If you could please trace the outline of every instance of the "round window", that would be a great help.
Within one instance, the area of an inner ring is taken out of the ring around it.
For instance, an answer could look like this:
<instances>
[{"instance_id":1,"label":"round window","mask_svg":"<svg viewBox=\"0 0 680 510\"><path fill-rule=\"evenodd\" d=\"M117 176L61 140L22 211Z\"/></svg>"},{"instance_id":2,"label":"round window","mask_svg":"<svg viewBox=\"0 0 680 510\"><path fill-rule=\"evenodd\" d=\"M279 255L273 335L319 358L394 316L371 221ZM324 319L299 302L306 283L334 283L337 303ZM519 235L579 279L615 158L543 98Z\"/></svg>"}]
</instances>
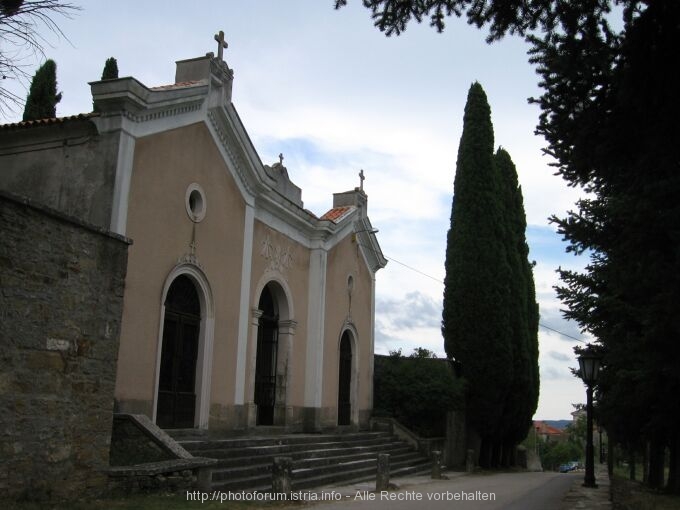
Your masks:
<instances>
[{"instance_id":1,"label":"round window","mask_svg":"<svg viewBox=\"0 0 680 510\"><path fill-rule=\"evenodd\" d=\"M185 196L185 204L187 213L192 221L199 222L205 217L207 205L205 194L201 186L196 183L192 183L187 189Z\"/></svg>"}]
</instances>

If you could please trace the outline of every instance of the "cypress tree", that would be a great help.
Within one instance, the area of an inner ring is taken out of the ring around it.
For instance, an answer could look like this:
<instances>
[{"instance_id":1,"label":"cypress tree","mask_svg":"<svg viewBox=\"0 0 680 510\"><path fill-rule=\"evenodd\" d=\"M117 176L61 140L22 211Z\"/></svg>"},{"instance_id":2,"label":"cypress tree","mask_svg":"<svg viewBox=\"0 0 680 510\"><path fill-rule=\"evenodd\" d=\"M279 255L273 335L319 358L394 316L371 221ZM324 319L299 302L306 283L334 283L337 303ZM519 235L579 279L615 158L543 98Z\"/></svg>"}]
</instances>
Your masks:
<instances>
[{"instance_id":1,"label":"cypress tree","mask_svg":"<svg viewBox=\"0 0 680 510\"><path fill-rule=\"evenodd\" d=\"M106 60L102 75L101 80L117 79L119 76L117 61L114 57L111 57Z\"/></svg>"},{"instance_id":2,"label":"cypress tree","mask_svg":"<svg viewBox=\"0 0 680 510\"><path fill-rule=\"evenodd\" d=\"M498 444L503 426L501 419L509 388L513 378L513 357L507 305L511 297L509 286L510 271L504 243L503 205L500 196L502 185L494 164L494 140L489 107L485 93L479 83L474 83L469 90L464 116L464 124L458 152L450 228L447 235L446 268L442 330L447 356L461 363L463 377L467 381L466 414L468 426L478 434L481 441L479 464L484 468L490 465L493 444Z\"/></svg>"},{"instance_id":3,"label":"cypress tree","mask_svg":"<svg viewBox=\"0 0 680 510\"><path fill-rule=\"evenodd\" d=\"M518 184L516 168L509 154L500 147L495 156L495 163L503 185L502 194L504 213L506 253L511 272L510 291L512 298L508 304L514 367L513 379L503 415L504 431L502 442L503 465L509 464L516 445L526 437L532 422L532 418L537 406L539 377L538 370L538 312L535 296L532 268L528 260L529 249L526 240L526 220L521 189Z\"/></svg>"},{"instance_id":4,"label":"cypress tree","mask_svg":"<svg viewBox=\"0 0 680 510\"><path fill-rule=\"evenodd\" d=\"M61 100L62 94L57 92L56 68L56 64L53 60L49 59L38 69L33 78L29 91L25 107L23 119L25 121L56 117L56 104Z\"/></svg>"}]
</instances>

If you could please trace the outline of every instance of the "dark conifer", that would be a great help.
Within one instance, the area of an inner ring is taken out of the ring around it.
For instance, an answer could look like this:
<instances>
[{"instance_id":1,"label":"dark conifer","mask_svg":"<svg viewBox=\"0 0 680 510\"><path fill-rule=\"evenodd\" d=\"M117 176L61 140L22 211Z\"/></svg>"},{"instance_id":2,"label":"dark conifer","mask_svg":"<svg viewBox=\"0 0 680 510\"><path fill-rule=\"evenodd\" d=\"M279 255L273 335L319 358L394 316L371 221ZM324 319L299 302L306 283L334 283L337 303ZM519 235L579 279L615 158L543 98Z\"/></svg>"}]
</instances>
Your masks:
<instances>
[{"instance_id":1,"label":"dark conifer","mask_svg":"<svg viewBox=\"0 0 680 510\"><path fill-rule=\"evenodd\" d=\"M101 80L117 79L119 77L119 73L117 64L117 60L113 57L111 57L106 60L102 75Z\"/></svg>"},{"instance_id":2,"label":"dark conifer","mask_svg":"<svg viewBox=\"0 0 680 510\"><path fill-rule=\"evenodd\" d=\"M566 315L597 337L604 355L597 395L599 419L614 443L648 452L648 484L659 488L663 483L664 463L663 446L670 448L667 490L680 494L680 399L680 328L676 317L680 296L680 182L677 153L680 140L678 129L680 74L673 72L680 32L680 2L617 1L621 30L615 32L611 2L564 2L513 0L491 0L482 3L463 0L367 0L363 4L372 10L376 26L388 34L399 34L410 20L430 16L432 25L441 31L445 16L465 14L472 25L489 27L488 40L497 40L508 34L526 35L532 46L530 61L537 65L543 96L533 100L542 110L537 131L549 144L544 151L555 159L558 172L570 185L583 187L589 194L564 218L552 218L574 254L590 253L590 261L583 272L560 270L563 285L556 290L567 308ZM538 311L533 307L531 320L537 323ZM346 4L347 0L336 0L336 8Z\"/></svg>"},{"instance_id":3,"label":"dark conifer","mask_svg":"<svg viewBox=\"0 0 680 510\"><path fill-rule=\"evenodd\" d=\"M37 71L32 81L26 103L23 118L24 121L48 118L54 118L56 115L56 104L61 100L62 94L57 92L56 67L56 63L50 59L45 62Z\"/></svg>"},{"instance_id":4,"label":"dark conifer","mask_svg":"<svg viewBox=\"0 0 680 510\"><path fill-rule=\"evenodd\" d=\"M514 371L512 384L505 406L503 417L504 427L502 441L502 463L506 465L510 464L512 455L517 444L523 440L530 428L537 405L539 379L538 368L538 346L537 337L538 319L532 270L528 258L529 249L526 240L526 220L521 189L518 184L516 168L509 154L502 148L496 152L495 161L503 187L501 195L503 200L504 214L506 252L512 276L509 281L511 299L507 305L514 363Z\"/></svg>"},{"instance_id":5,"label":"dark conifer","mask_svg":"<svg viewBox=\"0 0 680 510\"><path fill-rule=\"evenodd\" d=\"M506 303L510 300L509 283L510 271L504 243L503 207L500 195L502 185L494 164L494 140L489 107L485 93L479 83L474 83L470 88L465 109L463 132L459 144L450 227L447 238L446 269L442 328L447 356L461 363L463 376L467 382L466 414L469 426L476 431L482 441L479 463L485 468L491 464L492 446L497 443L501 435L501 417L513 375L513 362Z\"/></svg>"}]
</instances>

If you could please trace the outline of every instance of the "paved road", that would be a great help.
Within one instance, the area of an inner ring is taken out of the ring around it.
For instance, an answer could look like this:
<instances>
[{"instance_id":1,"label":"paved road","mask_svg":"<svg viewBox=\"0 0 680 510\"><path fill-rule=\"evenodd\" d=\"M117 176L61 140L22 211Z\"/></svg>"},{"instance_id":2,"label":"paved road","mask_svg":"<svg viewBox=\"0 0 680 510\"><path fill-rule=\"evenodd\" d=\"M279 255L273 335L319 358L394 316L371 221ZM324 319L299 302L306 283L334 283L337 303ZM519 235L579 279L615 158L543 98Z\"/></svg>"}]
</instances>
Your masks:
<instances>
[{"instance_id":1,"label":"paved road","mask_svg":"<svg viewBox=\"0 0 680 510\"><path fill-rule=\"evenodd\" d=\"M519 473L479 474L463 476L456 476L449 480L439 481L411 480L404 483L399 490L382 493L372 493L370 485L337 489L329 488L320 493L329 500L331 490L341 491L342 500L338 502L325 502L316 504L313 510L380 510L433 509L536 510L560 509L563 498L578 475L574 474L524 472Z\"/></svg>"}]
</instances>

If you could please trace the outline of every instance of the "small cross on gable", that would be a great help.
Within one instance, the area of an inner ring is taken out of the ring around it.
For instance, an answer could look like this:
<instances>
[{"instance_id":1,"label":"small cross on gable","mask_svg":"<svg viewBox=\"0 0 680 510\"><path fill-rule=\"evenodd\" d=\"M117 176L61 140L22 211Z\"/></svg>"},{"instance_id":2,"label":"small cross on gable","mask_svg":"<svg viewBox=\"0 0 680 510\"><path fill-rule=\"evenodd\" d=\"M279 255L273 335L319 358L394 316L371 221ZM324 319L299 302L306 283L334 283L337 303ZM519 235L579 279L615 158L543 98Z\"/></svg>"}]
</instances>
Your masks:
<instances>
[{"instance_id":1,"label":"small cross on gable","mask_svg":"<svg viewBox=\"0 0 680 510\"><path fill-rule=\"evenodd\" d=\"M218 57L216 57L220 60L223 60L223 50L227 48L228 48L228 44L224 39L224 33L223 31L219 31L219 33L214 35L214 40L219 43L218 44Z\"/></svg>"},{"instance_id":2,"label":"small cross on gable","mask_svg":"<svg viewBox=\"0 0 680 510\"><path fill-rule=\"evenodd\" d=\"M362 192L364 188L363 185L365 178L363 169L362 168L359 174L360 180L360 189Z\"/></svg>"}]
</instances>

